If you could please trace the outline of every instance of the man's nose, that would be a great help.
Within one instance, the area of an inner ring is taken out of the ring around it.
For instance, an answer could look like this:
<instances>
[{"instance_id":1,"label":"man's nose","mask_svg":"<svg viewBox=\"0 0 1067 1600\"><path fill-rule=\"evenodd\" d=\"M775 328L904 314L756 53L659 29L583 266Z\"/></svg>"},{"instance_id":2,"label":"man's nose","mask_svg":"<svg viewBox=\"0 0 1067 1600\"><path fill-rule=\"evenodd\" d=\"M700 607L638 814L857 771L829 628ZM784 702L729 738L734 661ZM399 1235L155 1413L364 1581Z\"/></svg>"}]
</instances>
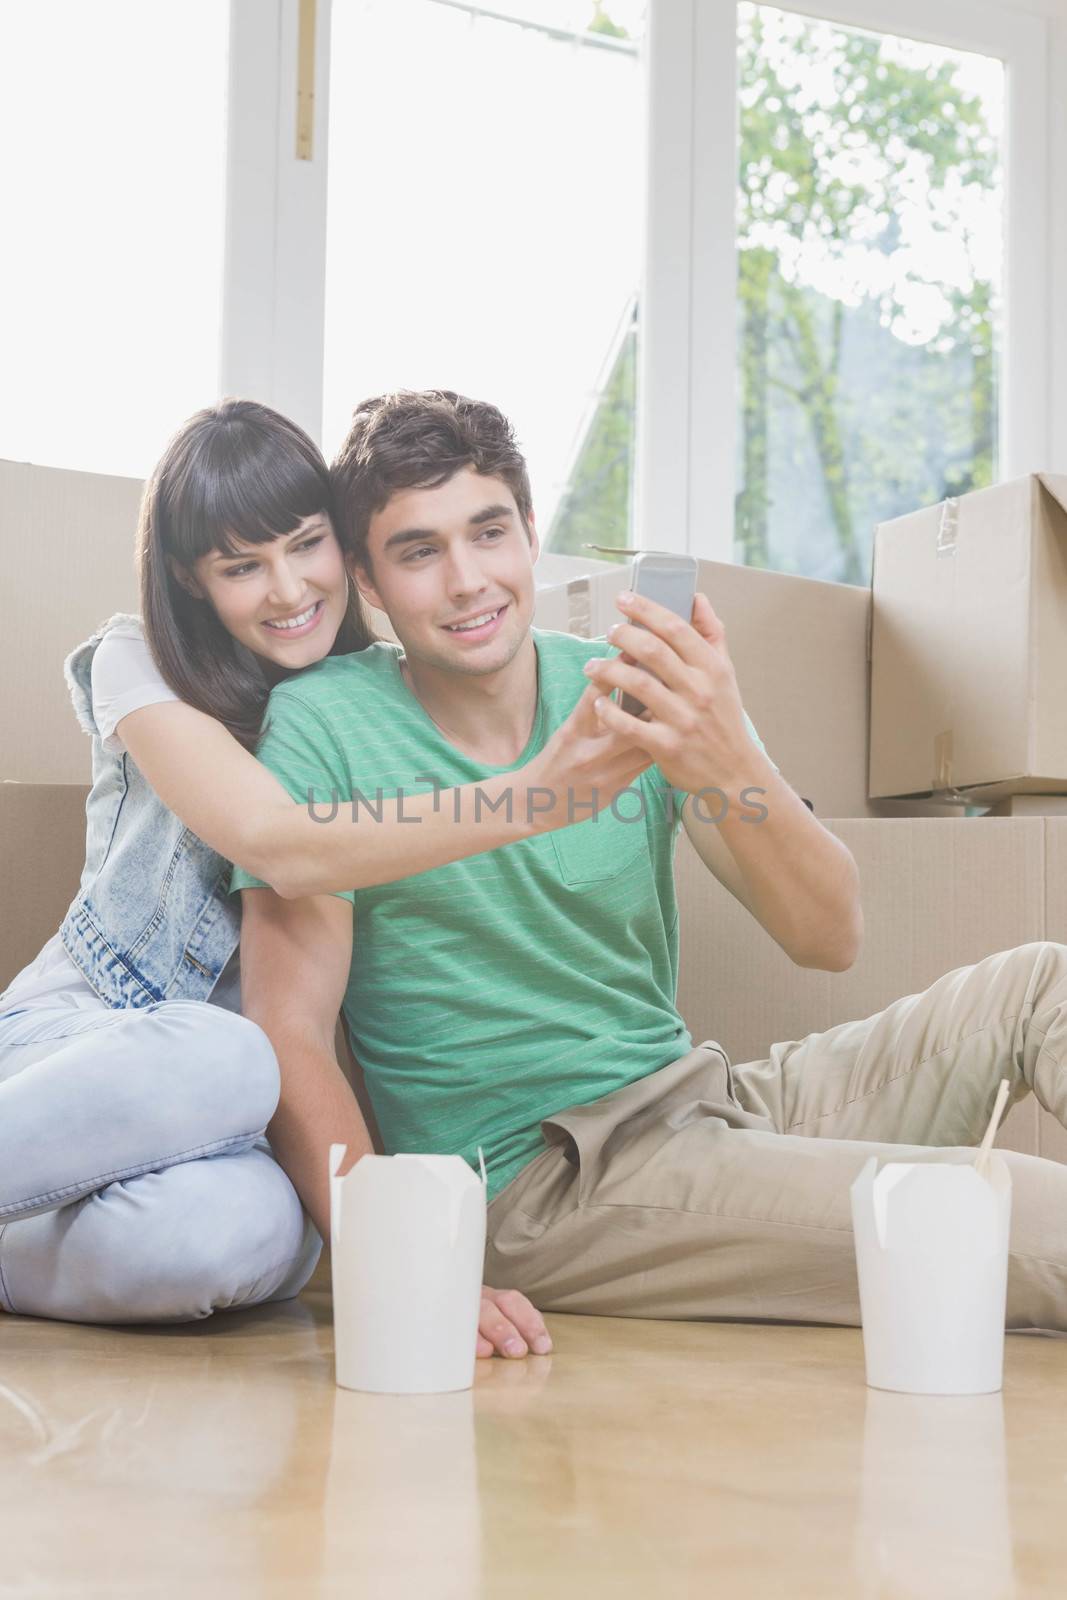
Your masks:
<instances>
[{"instance_id":1,"label":"man's nose","mask_svg":"<svg viewBox=\"0 0 1067 1600\"><path fill-rule=\"evenodd\" d=\"M448 565L448 579L450 592L456 595L472 595L482 591L487 585L487 580L478 562L475 552L467 547L449 552Z\"/></svg>"}]
</instances>

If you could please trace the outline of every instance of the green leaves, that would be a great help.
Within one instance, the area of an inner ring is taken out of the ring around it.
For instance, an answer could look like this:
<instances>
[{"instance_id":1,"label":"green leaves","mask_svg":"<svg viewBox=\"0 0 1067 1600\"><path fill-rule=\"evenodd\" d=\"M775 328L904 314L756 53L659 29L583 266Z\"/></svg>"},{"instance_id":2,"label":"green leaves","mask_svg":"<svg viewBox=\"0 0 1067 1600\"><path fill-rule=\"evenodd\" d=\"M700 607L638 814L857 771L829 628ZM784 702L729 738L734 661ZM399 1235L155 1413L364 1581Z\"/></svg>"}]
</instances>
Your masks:
<instances>
[{"instance_id":1,"label":"green leaves","mask_svg":"<svg viewBox=\"0 0 1067 1600\"><path fill-rule=\"evenodd\" d=\"M991 480L995 469L994 255L988 244L990 193L998 204L999 146L979 79L960 55L746 3L739 6L738 285L742 488L735 508L738 555L749 561L863 582L872 521ZM821 505L808 513L808 526L829 525L838 552L832 560L811 541L787 556L780 543L783 516L803 524L803 491L776 515L775 482L820 489Z\"/></svg>"}]
</instances>

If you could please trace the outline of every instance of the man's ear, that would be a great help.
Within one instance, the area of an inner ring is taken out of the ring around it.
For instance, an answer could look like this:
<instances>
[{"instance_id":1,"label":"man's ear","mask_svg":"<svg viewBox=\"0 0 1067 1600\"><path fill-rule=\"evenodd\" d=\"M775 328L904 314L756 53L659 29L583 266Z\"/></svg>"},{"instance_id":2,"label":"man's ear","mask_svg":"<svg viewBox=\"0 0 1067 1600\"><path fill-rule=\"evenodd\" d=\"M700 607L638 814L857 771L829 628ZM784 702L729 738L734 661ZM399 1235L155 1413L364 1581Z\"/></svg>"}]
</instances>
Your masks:
<instances>
[{"instance_id":1,"label":"man's ear","mask_svg":"<svg viewBox=\"0 0 1067 1600\"><path fill-rule=\"evenodd\" d=\"M370 605L376 609L385 612L385 606L374 584L369 566L350 558L347 563L349 572L362 598Z\"/></svg>"},{"instance_id":2,"label":"man's ear","mask_svg":"<svg viewBox=\"0 0 1067 1600\"><path fill-rule=\"evenodd\" d=\"M536 527L535 518L532 509L526 520L532 563L537 561L540 551L540 543Z\"/></svg>"},{"instance_id":3,"label":"man's ear","mask_svg":"<svg viewBox=\"0 0 1067 1600\"><path fill-rule=\"evenodd\" d=\"M204 591L190 571L181 565L172 557L168 556L167 561L172 576L183 589L194 598L200 600L205 599Z\"/></svg>"}]
</instances>

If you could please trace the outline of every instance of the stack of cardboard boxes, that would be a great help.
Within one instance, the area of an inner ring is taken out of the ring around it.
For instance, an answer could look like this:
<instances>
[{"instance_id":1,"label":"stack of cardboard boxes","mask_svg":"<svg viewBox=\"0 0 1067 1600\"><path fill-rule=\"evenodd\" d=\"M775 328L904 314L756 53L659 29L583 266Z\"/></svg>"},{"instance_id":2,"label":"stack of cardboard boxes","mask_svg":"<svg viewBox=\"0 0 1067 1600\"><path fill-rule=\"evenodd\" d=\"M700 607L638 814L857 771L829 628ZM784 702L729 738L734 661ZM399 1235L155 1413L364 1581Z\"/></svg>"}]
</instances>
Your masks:
<instances>
[{"instance_id":1,"label":"stack of cardboard boxes","mask_svg":"<svg viewBox=\"0 0 1067 1600\"><path fill-rule=\"evenodd\" d=\"M851 849L861 870L866 928L864 949L852 970L836 974L797 969L702 866L683 835L678 860L682 955L678 1004L695 1038L717 1038L736 1062L764 1055L770 1044L873 1012L952 968L1006 947L1045 937L1067 941L1067 821L1032 796L1067 792L1067 709L1060 697L1067 675L1067 632L1056 620L1067 601L1067 479L1041 478L998 487L879 528L871 590L702 561L698 581L724 623L746 707L782 774ZM0 495L9 540L20 549L20 571L0 721L3 755L0 790L0 985L32 955L57 925L78 881L89 751L70 711L59 665L64 654L112 611L137 609L132 554L138 483L0 462ZM628 580L627 566L545 555L538 568L537 624L594 637L616 619L614 596ZM997 1143L1067 1160L1067 1134L1029 1098L1011 1111ZM979 801L1012 808L1041 805L1040 814L966 815Z\"/></svg>"}]
</instances>

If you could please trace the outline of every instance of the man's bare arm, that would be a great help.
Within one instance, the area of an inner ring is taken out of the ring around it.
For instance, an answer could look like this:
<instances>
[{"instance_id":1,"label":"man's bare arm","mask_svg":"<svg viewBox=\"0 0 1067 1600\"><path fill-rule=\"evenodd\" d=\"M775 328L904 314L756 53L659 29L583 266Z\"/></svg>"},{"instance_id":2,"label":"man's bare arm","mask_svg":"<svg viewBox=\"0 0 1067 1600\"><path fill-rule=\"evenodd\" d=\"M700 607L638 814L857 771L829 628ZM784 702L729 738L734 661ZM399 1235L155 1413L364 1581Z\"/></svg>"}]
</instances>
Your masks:
<instances>
[{"instance_id":1,"label":"man's bare arm","mask_svg":"<svg viewBox=\"0 0 1067 1600\"><path fill-rule=\"evenodd\" d=\"M264 1028L273 1044L281 1069L281 1097L268 1131L273 1150L324 1240L330 1236L329 1146L344 1142L349 1147L341 1172L372 1150L372 1143L354 1095L337 1062L334 1047L336 1021L347 983L352 950L353 916L351 904L333 895L285 901L271 889L242 890L243 919L241 953L243 1013ZM546 1354L552 1347L542 1316L524 1295L515 1290L497 1291L483 1286L479 1320L477 1355L522 1357L529 1351Z\"/></svg>"},{"instance_id":2,"label":"man's bare arm","mask_svg":"<svg viewBox=\"0 0 1067 1600\"><path fill-rule=\"evenodd\" d=\"M813 817L803 802L753 746L754 757L765 769L735 786L727 814L717 824L695 795L687 795L682 812L683 825L699 856L715 876L756 919L796 964L826 970L845 970L855 959L862 933L857 870L851 852ZM738 806L736 798L747 786L759 794L758 806Z\"/></svg>"},{"instance_id":3,"label":"man's bare arm","mask_svg":"<svg viewBox=\"0 0 1067 1600\"><path fill-rule=\"evenodd\" d=\"M242 890L242 1011L268 1033L281 1067L280 1102L267 1131L273 1149L324 1240L329 1238L330 1211L328 1153L332 1142L349 1146L342 1172L373 1147L354 1094L337 1061L334 1046L336 1024L347 982L352 950L352 905L331 894L287 902L269 889Z\"/></svg>"},{"instance_id":4,"label":"man's bare arm","mask_svg":"<svg viewBox=\"0 0 1067 1600\"><path fill-rule=\"evenodd\" d=\"M595 708L603 724L647 750L673 788L687 792L682 821L701 858L799 966L837 971L849 968L859 951L863 927L857 868L848 848L818 822L750 737L722 625L705 594L696 595L690 624L645 597L622 592L615 602L630 620L607 630L622 655L588 662L585 671L606 692ZM638 719L606 696L613 688L634 694L649 710ZM719 796L728 799L729 809L718 825L701 819L696 808L706 794L719 811Z\"/></svg>"}]
</instances>

